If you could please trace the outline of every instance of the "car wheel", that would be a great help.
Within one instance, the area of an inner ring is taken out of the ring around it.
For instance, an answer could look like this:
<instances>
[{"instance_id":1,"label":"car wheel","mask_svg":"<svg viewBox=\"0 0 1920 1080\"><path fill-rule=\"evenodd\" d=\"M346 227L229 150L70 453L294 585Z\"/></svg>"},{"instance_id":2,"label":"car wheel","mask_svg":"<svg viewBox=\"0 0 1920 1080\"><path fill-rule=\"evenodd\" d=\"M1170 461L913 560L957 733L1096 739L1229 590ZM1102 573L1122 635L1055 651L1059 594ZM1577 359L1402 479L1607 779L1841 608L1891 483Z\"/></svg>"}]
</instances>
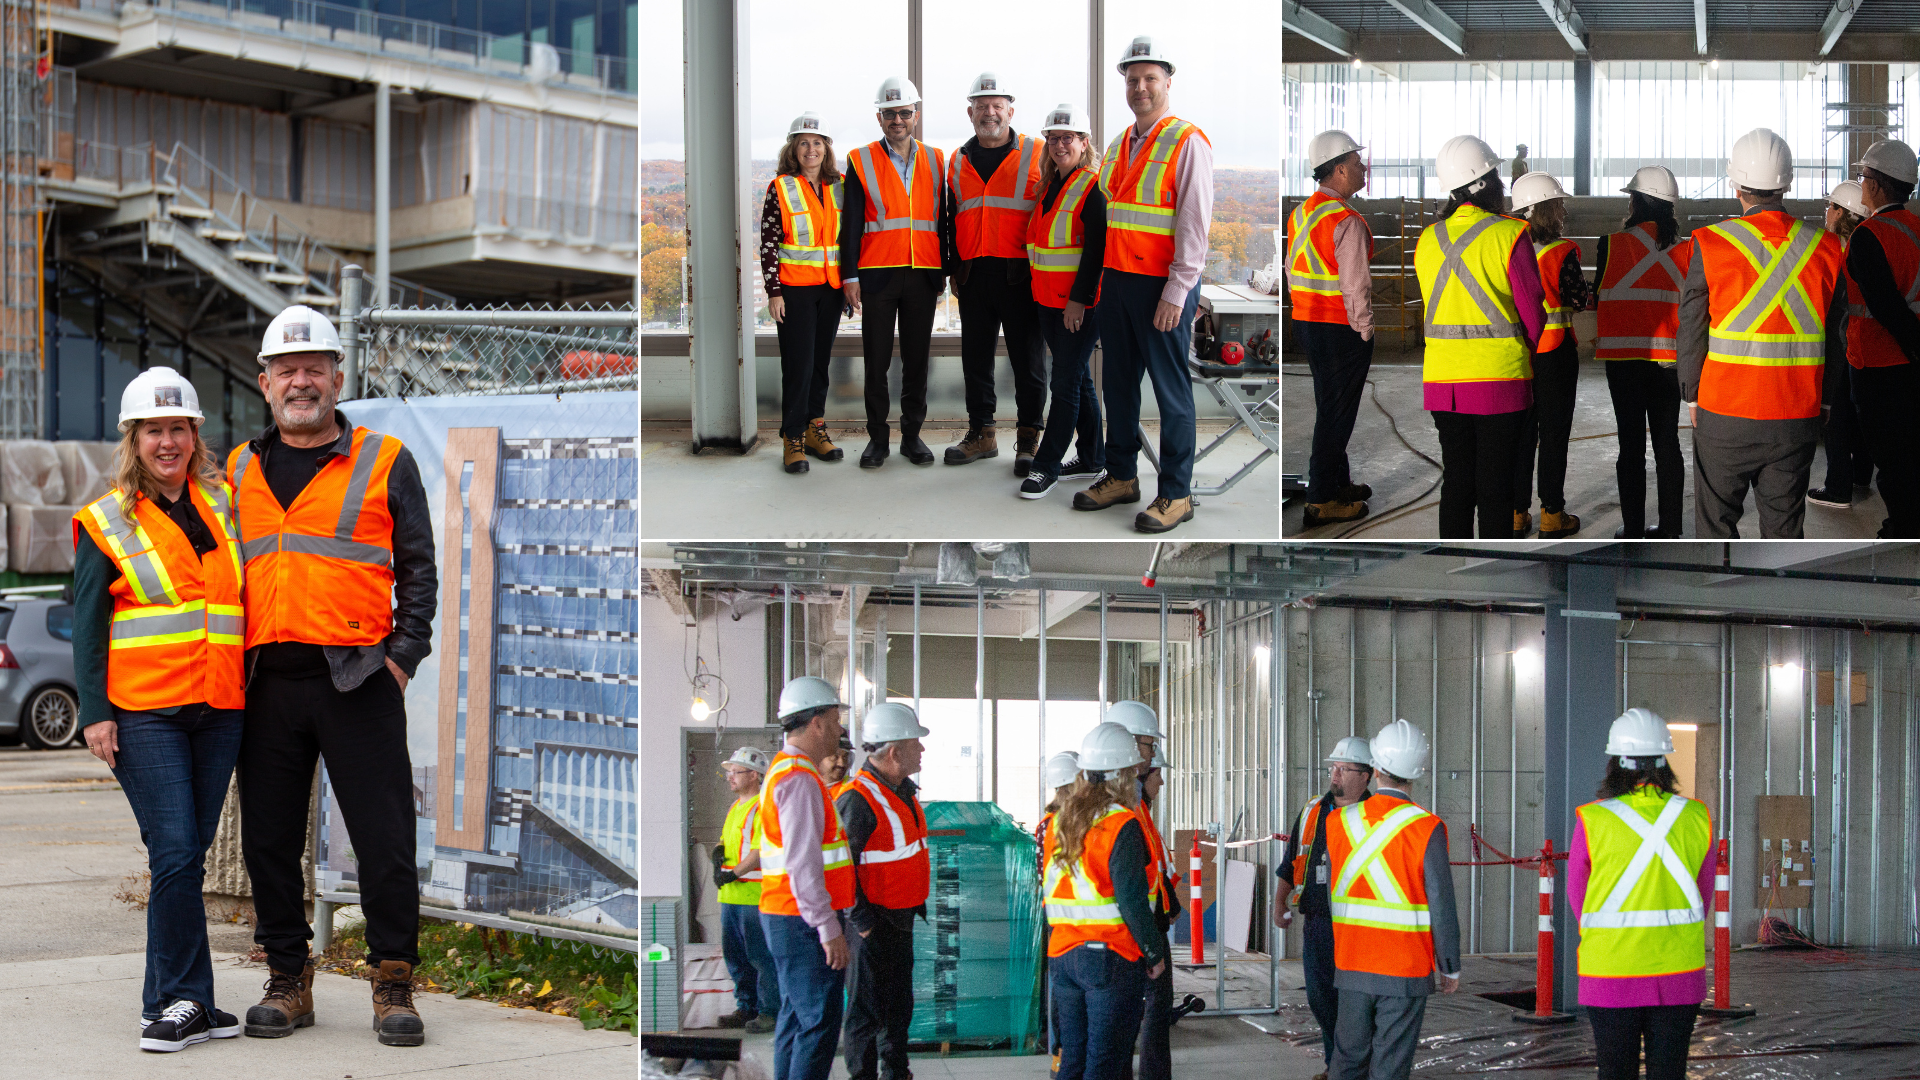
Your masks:
<instances>
[{"instance_id":1,"label":"car wheel","mask_svg":"<svg viewBox=\"0 0 1920 1080\"><path fill-rule=\"evenodd\" d=\"M35 749L55 749L75 743L81 738L77 702L73 692L62 687L53 686L41 689L31 696L24 711L21 736L28 747Z\"/></svg>"}]
</instances>

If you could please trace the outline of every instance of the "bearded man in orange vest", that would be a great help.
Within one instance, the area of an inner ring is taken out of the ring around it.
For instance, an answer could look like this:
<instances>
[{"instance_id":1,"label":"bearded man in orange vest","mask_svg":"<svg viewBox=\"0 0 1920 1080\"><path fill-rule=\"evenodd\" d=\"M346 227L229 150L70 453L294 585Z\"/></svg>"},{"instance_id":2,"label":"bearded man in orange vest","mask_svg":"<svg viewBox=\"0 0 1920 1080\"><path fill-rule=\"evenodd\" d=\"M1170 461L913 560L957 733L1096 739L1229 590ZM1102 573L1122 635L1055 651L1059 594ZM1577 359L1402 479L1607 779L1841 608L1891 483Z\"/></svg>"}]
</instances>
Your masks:
<instances>
[{"instance_id":1,"label":"bearded man in orange vest","mask_svg":"<svg viewBox=\"0 0 1920 1080\"><path fill-rule=\"evenodd\" d=\"M930 886L930 862L925 840L927 824L911 777L920 771L924 736L930 733L908 705L890 702L878 705L864 720L861 732L865 762L836 801L856 870L854 903L847 915L851 953L847 970L848 1000L842 1048L850 1080L907 1080L911 1075L906 1045L913 1012L913 918L925 919Z\"/></svg>"},{"instance_id":2,"label":"bearded man in orange vest","mask_svg":"<svg viewBox=\"0 0 1920 1080\"><path fill-rule=\"evenodd\" d=\"M246 1014L246 1035L278 1038L315 1022L302 858L316 758L323 758L357 861L378 1040L386 1045L421 1045L425 1029L411 1002L412 970L419 963L415 812L403 691L430 649L438 584L429 511L417 464L398 438L355 426L334 407L344 381L339 340L329 319L308 307L294 305L273 318L261 349L259 383L275 424L232 451L227 464L244 556L248 686L239 774L243 850L258 916L254 939L265 951L270 975L263 1000Z\"/></svg>"}]
</instances>

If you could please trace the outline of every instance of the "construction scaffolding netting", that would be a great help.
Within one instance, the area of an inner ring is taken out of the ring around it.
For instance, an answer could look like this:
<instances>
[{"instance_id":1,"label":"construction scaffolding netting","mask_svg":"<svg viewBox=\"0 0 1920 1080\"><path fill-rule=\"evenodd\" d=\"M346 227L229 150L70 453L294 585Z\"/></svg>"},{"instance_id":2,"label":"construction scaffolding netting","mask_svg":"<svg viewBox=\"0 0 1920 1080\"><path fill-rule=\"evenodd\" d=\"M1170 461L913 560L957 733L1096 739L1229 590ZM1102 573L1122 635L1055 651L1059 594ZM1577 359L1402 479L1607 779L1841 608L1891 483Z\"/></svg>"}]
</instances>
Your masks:
<instances>
[{"instance_id":1,"label":"construction scaffolding netting","mask_svg":"<svg viewBox=\"0 0 1920 1080\"><path fill-rule=\"evenodd\" d=\"M376 397L553 393L634 389L638 380L637 315L632 305L604 305L561 309L495 310L371 309L342 313L342 333L350 376L364 396Z\"/></svg>"},{"instance_id":2,"label":"construction scaffolding netting","mask_svg":"<svg viewBox=\"0 0 1920 1080\"><path fill-rule=\"evenodd\" d=\"M981 802L932 802L925 805L931 875L926 928L916 928L914 944L914 1008L909 1044L953 1044L1023 1053L1035 1053L1039 1031L1039 981L1043 926L1036 840L997 804Z\"/></svg>"}]
</instances>

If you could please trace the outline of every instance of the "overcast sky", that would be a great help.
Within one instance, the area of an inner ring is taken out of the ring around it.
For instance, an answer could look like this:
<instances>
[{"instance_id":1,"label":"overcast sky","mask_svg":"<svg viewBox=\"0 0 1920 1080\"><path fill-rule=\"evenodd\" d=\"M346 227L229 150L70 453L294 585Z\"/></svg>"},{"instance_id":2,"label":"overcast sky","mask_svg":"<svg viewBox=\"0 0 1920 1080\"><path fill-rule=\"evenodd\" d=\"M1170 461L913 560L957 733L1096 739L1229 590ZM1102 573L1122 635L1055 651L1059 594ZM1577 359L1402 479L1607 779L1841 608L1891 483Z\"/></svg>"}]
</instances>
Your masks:
<instances>
[{"instance_id":1,"label":"overcast sky","mask_svg":"<svg viewBox=\"0 0 1920 1080\"><path fill-rule=\"evenodd\" d=\"M1269 0L1190 0L1178 3L1106 0L1106 42L1095 64L1105 81L1107 138L1132 120L1115 64L1134 35L1151 34L1178 69L1172 84L1172 112L1206 131L1219 166L1278 169L1281 155L1278 6ZM883 78L907 74L905 0L844 0L826 7L761 0L750 7L752 153L755 158L774 159L792 119L808 109L820 114L843 162L846 150L880 138L872 102ZM928 0L925 6L925 139L949 151L971 137L964 98L975 74L992 69L1015 97L1014 129L1036 135L1042 115L1057 102L1087 103L1087 0ZM641 24L652 49L641 50L641 157L684 159L683 65L680 55L682 0L641 0Z\"/></svg>"}]
</instances>

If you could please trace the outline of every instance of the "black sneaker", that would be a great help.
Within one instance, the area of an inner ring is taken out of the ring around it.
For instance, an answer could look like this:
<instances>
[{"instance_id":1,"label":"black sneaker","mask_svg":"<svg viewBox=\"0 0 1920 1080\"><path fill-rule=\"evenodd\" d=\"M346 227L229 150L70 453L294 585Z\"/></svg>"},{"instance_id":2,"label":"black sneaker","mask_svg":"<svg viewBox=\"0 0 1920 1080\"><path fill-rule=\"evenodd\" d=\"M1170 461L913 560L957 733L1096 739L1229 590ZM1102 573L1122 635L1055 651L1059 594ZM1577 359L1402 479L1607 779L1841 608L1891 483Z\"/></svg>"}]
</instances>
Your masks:
<instances>
[{"instance_id":1,"label":"black sneaker","mask_svg":"<svg viewBox=\"0 0 1920 1080\"><path fill-rule=\"evenodd\" d=\"M1044 472L1036 470L1029 472L1019 489L1020 497L1027 500L1040 499L1052 491L1058 482L1058 478L1049 476Z\"/></svg>"},{"instance_id":2,"label":"black sneaker","mask_svg":"<svg viewBox=\"0 0 1920 1080\"><path fill-rule=\"evenodd\" d=\"M1057 474L1060 479L1074 480L1083 479L1096 479L1105 472L1103 468L1087 464L1080 457L1076 457L1060 466Z\"/></svg>"},{"instance_id":3,"label":"black sneaker","mask_svg":"<svg viewBox=\"0 0 1920 1080\"><path fill-rule=\"evenodd\" d=\"M212 1022L208 1011L197 1003L182 999L176 1001L163 1012L161 1018L146 1026L141 1033L140 1048L147 1051L173 1052L212 1038Z\"/></svg>"},{"instance_id":4,"label":"black sneaker","mask_svg":"<svg viewBox=\"0 0 1920 1080\"><path fill-rule=\"evenodd\" d=\"M238 1018L222 1010L216 1008L211 1011L211 1024L209 1032L213 1039L221 1039L236 1038L241 1034L242 1026ZM157 1021L142 1017L139 1021L140 1030L144 1033L146 1029Z\"/></svg>"},{"instance_id":5,"label":"black sneaker","mask_svg":"<svg viewBox=\"0 0 1920 1080\"><path fill-rule=\"evenodd\" d=\"M1834 508L1845 509L1851 506L1852 497L1850 492L1827 488L1811 488L1807 494L1807 501L1819 505Z\"/></svg>"}]
</instances>

